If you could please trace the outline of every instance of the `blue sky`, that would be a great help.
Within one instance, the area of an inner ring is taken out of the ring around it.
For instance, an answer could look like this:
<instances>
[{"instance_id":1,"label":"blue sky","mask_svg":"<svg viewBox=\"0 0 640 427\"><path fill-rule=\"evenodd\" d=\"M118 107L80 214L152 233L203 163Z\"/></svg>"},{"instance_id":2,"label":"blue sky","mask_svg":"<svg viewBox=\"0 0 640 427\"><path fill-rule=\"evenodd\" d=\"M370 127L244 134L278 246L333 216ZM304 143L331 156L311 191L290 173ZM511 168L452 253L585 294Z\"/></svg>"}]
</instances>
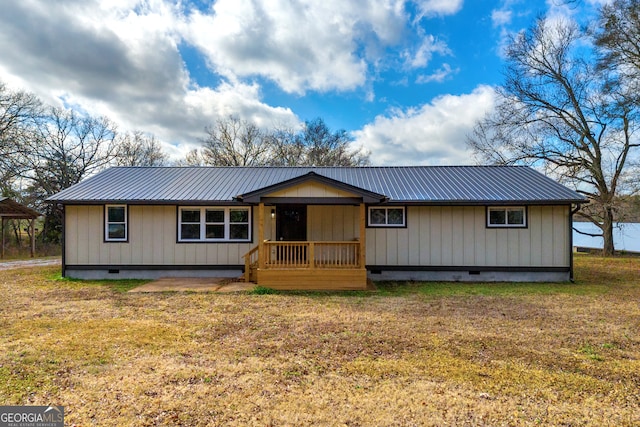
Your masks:
<instances>
[{"instance_id":1,"label":"blue sky","mask_svg":"<svg viewBox=\"0 0 640 427\"><path fill-rule=\"evenodd\" d=\"M565 19L579 19L593 12L604 0L586 0L567 4L562 0L416 0L321 0L231 0L174 2L161 0L67 0L62 3L45 0L24 0L5 4L0 19L0 81L35 93L50 104L69 106L97 115L106 115L120 125L120 130L141 130L156 135L175 159L196 146L205 126L220 118L236 115L265 127L298 127L306 120L322 116L332 129L344 128L354 137L354 148L369 151L374 165L474 164L464 142L475 122L493 107L493 87L502 83L502 51L509 36L530 26L541 15Z\"/></svg>"}]
</instances>

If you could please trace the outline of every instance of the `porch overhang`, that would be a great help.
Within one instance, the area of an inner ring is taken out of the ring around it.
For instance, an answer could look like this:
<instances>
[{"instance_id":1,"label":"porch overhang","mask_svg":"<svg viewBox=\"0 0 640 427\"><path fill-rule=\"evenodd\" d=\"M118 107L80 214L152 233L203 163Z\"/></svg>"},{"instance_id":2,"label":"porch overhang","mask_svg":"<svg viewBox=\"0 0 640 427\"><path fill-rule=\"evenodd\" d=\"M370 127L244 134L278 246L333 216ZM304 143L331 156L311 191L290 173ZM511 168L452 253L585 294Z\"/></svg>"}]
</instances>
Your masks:
<instances>
[{"instance_id":1,"label":"porch overhang","mask_svg":"<svg viewBox=\"0 0 640 427\"><path fill-rule=\"evenodd\" d=\"M320 175L313 171L306 174L246 193L236 196L235 200L246 203L266 203L270 204L285 203L291 203L293 198L287 197L277 197L269 196L292 187L311 182L317 183L329 186L344 192L350 193L351 197L302 197L296 198L295 202L305 204L352 204L356 205L361 203L372 204L378 204L387 201L387 196L373 192L336 180Z\"/></svg>"}]
</instances>

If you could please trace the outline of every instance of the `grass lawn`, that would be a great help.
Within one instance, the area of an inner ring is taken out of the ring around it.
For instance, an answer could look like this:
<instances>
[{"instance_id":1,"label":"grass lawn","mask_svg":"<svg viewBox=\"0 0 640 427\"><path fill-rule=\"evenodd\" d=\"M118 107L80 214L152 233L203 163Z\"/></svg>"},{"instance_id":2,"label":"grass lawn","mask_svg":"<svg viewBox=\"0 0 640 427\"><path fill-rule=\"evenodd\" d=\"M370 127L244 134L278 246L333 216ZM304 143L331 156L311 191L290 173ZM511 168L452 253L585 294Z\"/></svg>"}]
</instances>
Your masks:
<instances>
[{"instance_id":1,"label":"grass lawn","mask_svg":"<svg viewBox=\"0 0 640 427\"><path fill-rule=\"evenodd\" d=\"M604 259L588 255L577 255L575 284L470 284L440 283L384 284L377 293L176 294L128 294L123 291L140 282L88 282L56 280L57 269L47 267L0 272L0 404L64 405L66 424L87 426L222 425L386 425L525 426L529 425L594 426L640 426L640 258Z\"/></svg>"}]
</instances>

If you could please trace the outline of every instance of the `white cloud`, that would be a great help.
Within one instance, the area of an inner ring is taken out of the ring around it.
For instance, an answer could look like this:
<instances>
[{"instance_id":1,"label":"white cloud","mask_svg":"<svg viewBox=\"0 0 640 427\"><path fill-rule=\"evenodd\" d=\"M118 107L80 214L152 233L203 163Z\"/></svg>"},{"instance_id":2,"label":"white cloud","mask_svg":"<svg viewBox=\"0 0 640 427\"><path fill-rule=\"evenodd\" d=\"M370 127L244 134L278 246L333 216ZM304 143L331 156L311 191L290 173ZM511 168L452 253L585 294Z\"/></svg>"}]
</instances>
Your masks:
<instances>
[{"instance_id":1,"label":"white cloud","mask_svg":"<svg viewBox=\"0 0 640 427\"><path fill-rule=\"evenodd\" d=\"M494 105L494 90L488 86L480 86L471 93L457 96L449 95L437 97L429 104L403 111L399 110L393 111L387 116L378 116L374 121L354 133L355 145L363 147L371 152L371 162L376 165L453 165L474 163L466 147L466 137L472 130L477 120L481 119Z\"/></svg>"},{"instance_id":2,"label":"white cloud","mask_svg":"<svg viewBox=\"0 0 640 427\"><path fill-rule=\"evenodd\" d=\"M454 74L458 73L460 69L459 68L453 69L451 67L448 63L444 63L440 68L433 73L429 75L421 75L417 77L416 82L418 84L422 84L434 82L441 83Z\"/></svg>"},{"instance_id":3,"label":"white cloud","mask_svg":"<svg viewBox=\"0 0 640 427\"><path fill-rule=\"evenodd\" d=\"M177 47L180 40L181 16L176 7L160 0L111 2L69 0L61 7L46 0L25 0L6 4L0 17L0 79L33 92L49 104L70 105L95 115L106 115L119 124L122 130L138 129L154 133L160 140L177 145L190 143L203 134L204 127L219 117L234 114L262 123L274 122L295 125L300 121L290 109L270 106L261 100L260 88L256 84L224 80L212 88L199 88L191 81Z\"/></svg>"},{"instance_id":4,"label":"white cloud","mask_svg":"<svg viewBox=\"0 0 640 427\"><path fill-rule=\"evenodd\" d=\"M404 56L405 56L407 65L411 68L422 68L427 66L431 60L434 53L437 53L441 55L451 55L452 53L446 44L432 35L425 35L421 43L413 54L412 54L405 50Z\"/></svg>"},{"instance_id":5,"label":"white cloud","mask_svg":"<svg viewBox=\"0 0 640 427\"><path fill-rule=\"evenodd\" d=\"M418 0L416 2L420 10L424 16L438 15L451 15L457 13L461 9L463 4L463 0Z\"/></svg>"},{"instance_id":6,"label":"white cloud","mask_svg":"<svg viewBox=\"0 0 640 427\"><path fill-rule=\"evenodd\" d=\"M492 11L491 19L494 27L498 27L510 24L512 19L513 12L510 10L501 9L497 9Z\"/></svg>"},{"instance_id":7,"label":"white cloud","mask_svg":"<svg viewBox=\"0 0 640 427\"><path fill-rule=\"evenodd\" d=\"M511 38L515 33L522 29L513 30L509 28L512 24L514 17L524 13L525 14L530 12L523 12L517 13L515 10L515 5L521 2L518 0L503 0L503 1L499 8L492 10L491 17L492 24L494 28L499 28L500 34L496 50L499 56L504 57Z\"/></svg>"},{"instance_id":8,"label":"white cloud","mask_svg":"<svg viewBox=\"0 0 640 427\"><path fill-rule=\"evenodd\" d=\"M285 92L303 94L308 90L325 91L333 90L344 91L362 87L367 80L368 62L375 62L380 47L398 43L407 23L402 0L389 0L383 3L373 0L357 2L338 0L255 0L251 2L241 2L234 0L220 0L214 4L211 14L194 10L186 21L185 35L188 41L204 53L215 71L229 78L259 76L275 81ZM365 56L359 54L362 49Z\"/></svg>"}]
</instances>

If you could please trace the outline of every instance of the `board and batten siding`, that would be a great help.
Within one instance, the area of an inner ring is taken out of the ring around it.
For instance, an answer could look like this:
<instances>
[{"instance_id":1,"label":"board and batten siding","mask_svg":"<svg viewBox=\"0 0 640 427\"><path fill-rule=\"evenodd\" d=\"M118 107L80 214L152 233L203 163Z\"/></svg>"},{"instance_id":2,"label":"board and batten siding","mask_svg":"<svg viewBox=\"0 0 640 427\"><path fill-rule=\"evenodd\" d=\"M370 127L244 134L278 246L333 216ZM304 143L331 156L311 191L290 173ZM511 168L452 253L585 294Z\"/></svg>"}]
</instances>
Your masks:
<instances>
[{"instance_id":1,"label":"board and batten siding","mask_svg":"<svg viewBox=\"0 0 640 427\"><path fill-rule=\"evenodd\" d=\"M290 197L294 198L301 197L314 197L318 198L329 197L356 197L355 194L333 187L329 185L316 182L308 182L302 184L296 185L267 194L265 197Z\"/></svg>"},{"instance_id":2,"label":"board and batten siding","mask_svg":"<svg viewBox=\"0 0 640 427\"><path fill-rule=\"evenodd\" d=\"M566 267L570 265L568 206L528 206L528 228L486 228L486 207L407 206L407 228L366 228L366 265L388 266L479 266ZM253 243L177 243L177 206L161 206L129 205L128 242L104 242L104 206L66 205L65 210L65 263L70 265L241 265L244 261L242 256L257 244L258 208L253 208L252 219ZM359 238L359 207L344 205L336 206L310 205L307 212L309 239L315 241L349 241ZM270 206L265 211L265 238L270 239L275 222L270 216Z\"/></svg>"},{"instance_id":3,"label":"board and batten siding","mask_svg":"<svg viewBox=\"0 0 640 427\"><path fill-rule=\"evenodd\" d=\"M256 243L177 243L177 206L128 205L128 242L104 242L104 206L84 205L80 206L68 205L65 208L65 261L67 265L243 265L244 261L242 257ZM255 236L257 228L257 216L255 208L252 217L252 232Z\"/></svg>"},{"instance_id":4,"label":"board and batten siding","mask_svg":"<svg viewBox=\"0 0 640 427\"><path fill-rule=\"evenodd\" d=\"M366 241L366 251L367 265L388 266L479 266L522 267L568 267L570 262L568 206L528 206L528 228L486 228L486 207L478 206L455 207L449 206L408 206L407 211L407 228L367 228Z\"/></svg>"},{"instance_id":5,"label":"board and batten siding","mask_svg":"<svg viewBox=\"0 0 640 427\"><path fill-rule=\"evenodd\" d=\"M359 207L347 205L310 205L307 209L307 235L310 241L352 241L358 239L359 229Z\"/></svg>"}]
</instances>

